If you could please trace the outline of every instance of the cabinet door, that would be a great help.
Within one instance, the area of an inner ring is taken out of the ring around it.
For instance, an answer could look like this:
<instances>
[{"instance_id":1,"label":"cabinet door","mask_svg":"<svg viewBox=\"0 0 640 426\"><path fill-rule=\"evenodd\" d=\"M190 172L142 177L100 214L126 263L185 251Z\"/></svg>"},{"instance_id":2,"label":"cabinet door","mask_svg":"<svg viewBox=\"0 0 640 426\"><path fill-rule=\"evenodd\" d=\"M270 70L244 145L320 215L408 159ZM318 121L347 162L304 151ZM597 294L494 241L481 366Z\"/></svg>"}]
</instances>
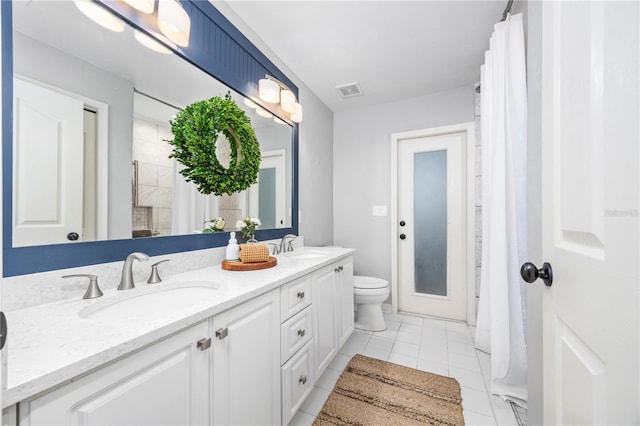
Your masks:
<instances>
[{"instance_id":1,"label":"cabinet door","mask_svg":"<svg viewBox=\"0 0 640 426\"><path fill-rule=\"evenodd\" d=\"M340 262L340 271L338 274L338 283L337 285L339 297L340 316L339 349L345 343L353 331L354 327L354 300L353 277L353 258L350 257Z\"/></svg>"},{"instance_id":2,"label":"cabinet door","mask_svg":"<svg viewBox=\"0 0 640 426\"><path fill-rule=\"evenodd\" d=\"M197 341L208 336L208 322L202 322L178 334L57 389L22 402L19 407L20 425L143 425L205 425L209 423L209 402L210 351L197 348Z\"/></svg>"},{"instance_id":3,"label":"cabinet door","mask_svg":"<svg viewBox=\"0 0 640 426\"><path fill-rule=\"evenodd\" d=\"M280 382L280 295L278 289L215 316L212 320L216 336L213 342L212 413L214 425L253 425L280 424L281 415Z\"/></svg>"},{"instance_id":4,"label":"cabinet door","mask_svg":"<svg viewBox=\"0 0 640 426\"><path fill-rule=\"evenodd\" d=\"M304 401L313 389L315 381L313 376L314 372L313 353L313 344L309 342L286 363L282 366L282 375L283 393L282 406L283 424L288 424L291 419L296 413Z\"/></svg>"},{"instance_id":5,"label":"cabinet door","mask_svg":"<svg viewBox=\"0 0 640 426\"><path fill-rule=\"evenodd\" d=\"M338 348L338 320L339 310L336 304L337 294L336 296L337 263L314 273L312 280L313 303L312 304L314 314L313 319L314 335L313 339L314 343L314 351L316 366L315 377L320 377L337 352Z\"/></svg>"}]
</instances>

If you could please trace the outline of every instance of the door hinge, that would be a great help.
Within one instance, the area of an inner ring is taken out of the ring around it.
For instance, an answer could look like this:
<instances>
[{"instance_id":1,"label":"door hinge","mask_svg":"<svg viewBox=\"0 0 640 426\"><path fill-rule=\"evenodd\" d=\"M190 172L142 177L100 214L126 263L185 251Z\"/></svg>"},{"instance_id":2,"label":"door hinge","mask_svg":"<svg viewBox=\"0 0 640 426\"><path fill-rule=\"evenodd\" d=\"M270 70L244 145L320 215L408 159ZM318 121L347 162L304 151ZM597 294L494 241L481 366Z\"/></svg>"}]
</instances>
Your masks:
<instances>
[{"instance_id":1,"label":"door hinge","mask_svg":"<svg viewBox=\"0 0 640 426\"><path fill-rule=\"evenodd\" d=\"M220 341L228 336L228 328L225 327L225 328L218 329L215 333L216 339L217 337Z\"/></svg>"},{"instance_id":2,"label":"door hinge","mask_svg":"<svg viewBox=\"0 0 640 426\"><path fill-rule=\"evenodd\" d=\"M204 338L197 341L197 348L198 348L202 351L207 350L211 345L211 338Z\"/></svg>"}]
</instances>

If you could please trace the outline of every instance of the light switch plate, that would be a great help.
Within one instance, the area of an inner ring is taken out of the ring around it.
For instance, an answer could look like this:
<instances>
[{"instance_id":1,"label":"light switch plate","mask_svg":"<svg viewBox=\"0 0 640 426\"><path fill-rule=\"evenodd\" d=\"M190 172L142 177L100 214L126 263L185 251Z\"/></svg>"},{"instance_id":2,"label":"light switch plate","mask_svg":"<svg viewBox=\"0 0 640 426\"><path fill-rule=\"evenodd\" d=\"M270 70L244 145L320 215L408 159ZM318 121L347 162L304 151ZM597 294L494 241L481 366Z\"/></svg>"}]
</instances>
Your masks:
<instances>
[{"instance_id":1,"label":"light switch plate","mask_svg":"<svg viewBox=\"0 0 640 426\"><path fill-rule=\"evenodd\" d=\"M372 209L372 215L375 216L382 217L386 217L387 215L387 206L385 205L381 206L373 206Z\"/></svg>"}]
</instances>

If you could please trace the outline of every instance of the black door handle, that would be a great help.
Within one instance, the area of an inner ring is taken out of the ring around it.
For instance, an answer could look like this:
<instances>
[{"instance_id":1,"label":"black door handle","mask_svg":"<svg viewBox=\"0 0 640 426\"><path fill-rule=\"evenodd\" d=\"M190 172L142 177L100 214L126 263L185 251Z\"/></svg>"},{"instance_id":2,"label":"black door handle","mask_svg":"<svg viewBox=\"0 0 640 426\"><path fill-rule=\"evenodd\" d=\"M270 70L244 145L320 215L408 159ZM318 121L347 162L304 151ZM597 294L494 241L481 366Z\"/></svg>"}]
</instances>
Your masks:
<instances>
[{"instance_id":1,"label":"black door handle","mask_svg":"<svg viewBox=\"0 0 640 426\"><path fill-rule=\"evenodd\" d=\"M74 232L71 232L67 234L67 239L71 241L75 241L79 239L79 237L78 233Z\"/></svg>"},{"instance_id":2,"label":"black door handle","mask_svg":"<svg viewBox=\"0 0 640 426\"><path fill-rule=\"evenodd\" d=\"M403 220L402 219L399 223L400 226L404 227L406 224L407 223Z\"/></svg>"},{"instance_id":3,"label":"black door handle","mask_svg":"<svg viewBox=\"0 0 640 426\"><path fill-rule=\"evenodd\" d=\"M400 234L400 236L399 236L401 240L405 240L406 239L406 235L404 234Z\"/></svg>"},{"instance_id":4,"label":"black door handle","mask_svg":"<svg viewBox=\"0 0 640 426\"><path fill-rule=\"evenodd\" d=\"M551 286L553 281L553 273L551 265L547 262L543 263L542 268L538 269L532 262L527 262L522 265L520 272L521 276L523 280L529 283L533 283L536 279L541 278L546 286Z\"/></svg>"}]
</instances>

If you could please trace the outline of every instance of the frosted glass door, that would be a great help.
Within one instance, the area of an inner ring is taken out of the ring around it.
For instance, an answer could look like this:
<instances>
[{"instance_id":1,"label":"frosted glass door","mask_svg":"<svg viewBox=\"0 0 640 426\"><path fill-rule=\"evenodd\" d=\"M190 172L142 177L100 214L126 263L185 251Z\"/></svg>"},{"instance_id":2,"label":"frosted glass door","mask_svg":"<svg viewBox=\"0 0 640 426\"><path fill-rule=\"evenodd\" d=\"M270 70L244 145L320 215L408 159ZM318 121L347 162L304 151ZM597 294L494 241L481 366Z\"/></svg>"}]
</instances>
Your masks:
<instances>
[{"instance_id":1,"label":"frosted glass door","mask_svg":"<svg viewBox=\"0 0 640 426\"><path fill-rule=\"evenodd\" d=\"M397 188L398 204L397 218L398 250L398 308L402 311L462 320L466 320L466 224L463 213L466 207L466 158L465 154L466 133L443 134L398 141L398 184Z\"/></svg>"},{"instance_id":2,"label":"frosted glass door","mask_svg":"<svg viewBox=\"0 0 640 426\"><path fill-rule=\"evenodd\" d=\"M415 255L414 266L415 281L414 286L415 292L443 296L447 296L447 151L442 150L427 152L414 153L414 251Z\"/></svg>"}]
</instances>

